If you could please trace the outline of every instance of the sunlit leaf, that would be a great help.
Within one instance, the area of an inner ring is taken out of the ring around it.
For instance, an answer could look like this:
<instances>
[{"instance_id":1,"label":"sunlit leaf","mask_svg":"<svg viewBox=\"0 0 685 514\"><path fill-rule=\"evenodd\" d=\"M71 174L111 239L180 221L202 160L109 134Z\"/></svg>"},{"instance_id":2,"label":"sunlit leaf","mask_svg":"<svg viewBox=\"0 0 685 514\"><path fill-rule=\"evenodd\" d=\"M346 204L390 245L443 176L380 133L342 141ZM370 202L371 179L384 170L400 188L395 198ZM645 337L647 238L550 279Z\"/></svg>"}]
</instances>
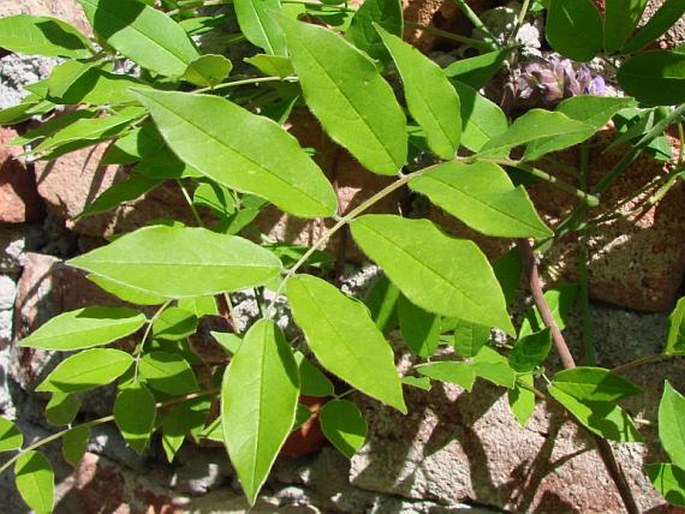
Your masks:
<instances>
[{"instance_id":1,"label":"sunlit leaf","mask_svg":"<svg viewBox=\"0 0 685 514\"><path fill-rule=\"evenodd\" d=\"M140 454L145 450L155 423L156 411L155 399L151 392L142 385L138 384L121 390L117 396L114 407L114 417L117 425L128 445Z\"/></svg>"},{"instance_id":2,"label":"sunlit leaf","mask_svg":"<svg viewBox=\"0 0 685 514\"><path fill-rule=\"evenodd\" d=\"M35 514L48 514L52 512L54 501L54 472L51 464L47 458L41 453L36 451L27 451L19 456L14 467L16 485L22 497L29 507L33 510Z\"/></svg>"},{"instance_id":3,"label":"sunlit leaf","mask_svg":"<svg viewBox=\"0 0 685 514\"><path fill-rule=\"evenodd\" d=\"M36 391L69 392L83 391L111 383L124 373L133 364L133 358L129 354L119 350L97 348L82 351L71 356L60 363L36 389Z\"/></svg>"}]
</instances>

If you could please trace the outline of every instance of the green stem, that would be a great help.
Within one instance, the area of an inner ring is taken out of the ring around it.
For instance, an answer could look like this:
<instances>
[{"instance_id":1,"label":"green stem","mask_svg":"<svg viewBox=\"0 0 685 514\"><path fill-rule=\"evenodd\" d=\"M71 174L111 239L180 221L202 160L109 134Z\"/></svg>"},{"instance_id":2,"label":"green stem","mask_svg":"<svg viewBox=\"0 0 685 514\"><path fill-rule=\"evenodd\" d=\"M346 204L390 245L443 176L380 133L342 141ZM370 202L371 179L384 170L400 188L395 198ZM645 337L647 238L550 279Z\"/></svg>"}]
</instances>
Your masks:
<instances>
[{"instance_id":1,"label":"green stem","mask_svg":"<svg viewBox=\"0 0 685 514\"><path fill-rule=\"evenodd\" d=\"M260 77L244 79L234 81L220 84L213 87L206 87L195 90L194 93L201 93L218 91L218 90L240 86L242 85L257 84L269 82L275 82L284 81L293 82L297 81L297 77L292 76L284 77L284 78L272 76L268 76L266 77Z\"/></svg>"},{"instance_id":2,"label":"green stem","mask_svg":"<svg viewBox=\"0 0 685 514\"><path fill-rule=\"evenodd\" d=\"M167 16L171 17L181 13L185 11L192 10L202 7L206 7L222 5L227 4L232 2L225 0L203 0L205 1L192 2L175 9L166 12Z\"/></svg>"},{"instance_id":3,"label":"green stem","mask_svg":"<svg viewBox=\"0 0 685 514\"><path fill-rule=\"evenodd\" d=\"M594 365L596 359L595 350L593 342L589 295L589 257L587 233L587 227L580 230L578 240L580 257L579 262L580 295L583 329L583 343L585 352L584 359L588 365ZM589 141L584 141L581 145L580 149L581 153L580 158L580 186L583 191L587 191L589 178Z\"/></svg>"},{"instance_id":4,"label":"green stem","mask_svg":"<svg viewBox=\"0 0 685 514\"><path fill-rule=\"evenodd\" d=\"M510 45L514 44L520 28L522 25L528 12L530 5L530 0L524 0L515 22L515 24L511 34L508 39Z\"/></svg>"},{"instance_id":5,"label":"green stem","mask_svg":"<svg viewBox=\"0 0 685 514\"><path fill-rule=\"evenodd\" d=\"M175 180L181 191L191 211L196 222L199 227L204 227L204 223L197 210L186 188L183 184L181 180L177 178Z\"/></svg>"},{"instance_id":6,"label":"green stem","mask_svg":"<svg viewBox=\"0 0 685 514\"><path fill-rule=\"evenodd\" d=\"M496 50L499 48L496 42L496 39L487 27L483 23L475 12L471 9L466 0L454 0L458 7L471 22L474 25L475 29L481 33L490 50Z\"/></svg>"},{"instance_id":7,"label":"green stem","mask_svg":"<svg viewBox=\"0 0 685 514\"><path fill-rule=\"evenodd\" d=\"M432 27L420 24L405 21L405 27L423 31L446 39L451 40L476 48L489 51L492 50L491 45L479 40L458 35Z\"/></svg>"},{"instance_id":8,"label":"green stem","mask_svg":"<svg viewBox=\"0 0 685 514\"><path fill-rule=\"evenodd\" d=\"M152 329L153 325L156 320L161 314L168 306L173 300L168 300L163 304L162 304L152 317L147 321L147 325L144 333L139 344L136 347L133 353L135 358L134 377L134 381L137 381L138 377L139 369L139 365L141 356L144 345L147 340Z\"/></svg>"},{"instance_id":9,"label":"green stem","mask_svg":"<svg viewBox=\"0 0 685 514\"><path fill-rule=\"evenodd\" d=\"M634 368L655 363L673 358L678 358L685 357L685 353L675 353L673 354L657 354L651 355L634 360L616 367L611 370L611 373L616 374L623 374Z\"/></svg>"}]
</instances>

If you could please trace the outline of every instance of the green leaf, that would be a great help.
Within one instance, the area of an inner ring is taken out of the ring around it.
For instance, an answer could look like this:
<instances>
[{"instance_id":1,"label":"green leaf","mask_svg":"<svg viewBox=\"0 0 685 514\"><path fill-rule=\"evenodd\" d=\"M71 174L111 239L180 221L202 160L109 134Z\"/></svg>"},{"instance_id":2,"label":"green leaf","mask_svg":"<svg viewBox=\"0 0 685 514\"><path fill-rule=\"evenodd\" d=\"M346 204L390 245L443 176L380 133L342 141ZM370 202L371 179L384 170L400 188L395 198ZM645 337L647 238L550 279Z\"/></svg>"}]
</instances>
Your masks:
<instances>
[{"instance_id":1,"label":"green leaf","mask_svg":"<svg viewBox=\"0 0 685 514\"><path fill-rule=\"evenodd\" d=\"M197 391L199 388L193 371L187 361L181 356L177 354L160 351L155 351L144 354L140 362L140 373L149 387L155 390L172 395L178 396Z\"/></svg>"},{"instance_id":2,"label":"green leaf","mask_svg":"<svg viewBox=\"0 0 685 514\"><path fill-rule=\"evenodd\" d=\"M610 370L596 367L577 367L560 371L554 375L553 382L556 388L582 401L605 402L615 401L619 399L640 394L642 390L630 381L618 375L613 374Z\"/></svg>"},{"instance_id":3,"label":"green leaf","mask_svg":"<svg viewBox=\"0 0 685 514\"><path fill-rule=\"evenodd\" d=\"M488 341L490 337L490 329L489 327L459 319L454 329L453 340L453 345L455 349L462 357L467 358L473 357L478 354L481 349Z\"/></svg>"},{"instance_id":4,"label":"green leaf","mask_svg":"<svg viewBox=\"0 0 685 514\"><path fill-rule=\"evenodd\" d=\"M666 345L664 351L665 354L672 354L681 352L685 352L685 297L681 297L678 301L675 308L669 316L669 325Z\"/></svg>"},{"instance_id":5,"label":"green leaf","mask_svg":"<svg viewBox=\"0 0 685 514\"><path fill-rule=\"evenodd\" d=\"M456 384L471 392L476 377L473 367L464 362L448 361L442 361L440 362L434 362L417 368L417 371L421 374L435 380Z\"/></svg>"},{"instance_id":6,"label":"green leaf","mask_svg":"<svg viewBox=\"0 0 685 514\"><path fill-rule=\"evenodd\" d=\"M50 111L55 107L52 102L41 100L35 95L29 95L22 103L0 110L0 125L13 125L27 120L36 115L44 114Z\"/></svg>"},{"instance_id":7,"label":"green leaf","mask_svg":"<svg viewBox=\"0 0 685 514\"><path fill-rule=\"evenodd\" d=\"M505 48L473 57L458 60L446 67L443 71L446 77L460 82L476 90L481 89L492 77L497 72L508 55L512 52L513 48Z\"/></svg>"},{"instance_id":8,"label":"green leaf","mask_svg":"<svg viewBox=\"0 0 685 514\"><path fill-rule=\"evenodd\" d=\"M155 424L156 411L155 398L145 386L137 384L120 391L116 399L114 407L114 419L127 444L139 454L143 454Z\"/></svg>"},{"instance_id":9,"label":"green leaf","mask_svg":"<svg viewBox=\"0 0 685 514\"><path fill-rule=\"evenodd\" d=\"M637 442L643 440L635 428L630 418L626 412L613 402L583 402L557 388L553 385L548 385L548 393L569 411L584 426L590 431L607 439L619 442Z\"/></svg>"},{"instance_id":10,"label":"green leaf","mask_svg":"<svg viewBox=\"0 0 685 514\"><path fill-rule=\"evenodd\" d=\"M520 338L515 344L508 357L509 365L515 370L520 373L526 373L531 372L543 363L549 353L552 343L550 330L546 328L538 332Z\"/></svg>"},{"instance_id":11,"label":"green leaf","mask_svg":"<svg viewBox=\"0 0 685 514\"><path fill-rule=\"evenodd\" d=\"M631 34L637 26L647 5L648 0L605 0L604 27L604 48L607 53L611 53L619 50L625 41Z\"/></svg>"},{"instance_id":12,"label":"green leaf","mask_svg":"<svg viewBox=\"0 0 685 514\"><path fill-rule=\"evenodd\" d=\"M307 396L322 397L332 396L334 393L334 388L333 384L324 373L300 352L298 350L294 355L299 367L300 385L300 393Z\"/></svg>"},{"instance_id":13,"label":"green leaf","mask_svg":"<svg viewBox=\"0 0 685 514\"><path fill-rule=\"evenodd\" d=\"M87 205L81 213L75 218L77 219L95 214L109 211L118 207L124 203L134 201L155 188L162 184L162 180L149 178L143 175L134 174L126 180L113 185L99 195L94 201Z\"/></svg>"},{"instance_id":14,"label":"green leaf","mask_svg":"<svg viewBox=\"0 0 685 514\"><path fill-rule=\"evenodd\" d=\"M310 348L323 367L366 394L405 413L406 409L403 399L400 378L395 367L392 349L374 323L364 305L346 296L335 287L322 280L309 275L300 275L289 279L287 286L287 293L296 323L302 328Z\"/></svg>"},{"instance_id":15,"label":"green leaf","mask_svg":"<svg viewBox=\"0 0 685 514\"><path fill-rule=\"evenodd\" d=\"M185 93L137 90L143 104L147 107L164 138L179 158L208 177L225 186L264 197L286 212L303 217L329 216L336 212L337 200L332 187L321 170L301 149L297 140L276 123L266 118L254 114L221 97Z\"/></svg>"},{"instance_id":16,"label":"green leaf","mask_svg":"<svg viewBox=\"0 0 685 514\"><path fill-rule=\"evenodd\" d=\"M681 468L685 468L685 398L671 386L669 382L665 380L664 391L659 406L658 416L659 438L662 446L675 465Z\"/></svg>"},{"instance_id":17,"label":"green leaf","mask_svg":"<svg viewBox=\"0 0 685 514\"><path fill-rule=\"evenodd\" d=\"M135 101L134 97L128 89L132 87L148 87L143 83L129 76L115 74L98 68L96 64L86 64L76 61L68 61L54 69L47 81L47 98L55 103L75 105L81 103L96 105L108 104L113 105Z\"/></svg>"},{"instance_id":18,"label":"green leaf","mask_svg":"<svg viewBox=\"0 0 685 514\"><path fill-rule=\"evenodd\" d=\"M551 237L553 233L539 217L523 186L516 187L503 169L496 164L482 161L471 164L455 162L444 163L432 168L427 172L413 179L408 183L411 189L427 196L434 203L450 214L458 218L473 229L491 236L518 238L534 237L539 238Z\"/></svg>"},{"instance_id":19,"label":"green leaf","mask_svg":"<svg viewBox=\"0 0 685 514\"><path fill-rule=\"evenodd\" d=\"M399 289L383 274L374 284L364 302L369 309L371 317L384 335L399 326L398 312L397 307L400 295Z\"/></svg>"},{"instance_id":20,"label":"green leaf","mask_svg":"<svg viewBox=\"0 0 685 514\"><path fill-rule=\"evenodd\" d=\"M23 435L12 421L0 415L0 452L4 452L13 450L20 449L23 444Z\"/></svg>"},{"instance_id":21,"label":"green leaf","mask_svg":"<svg viewBox=\"0 0 685 514\"><path fill-rule=\"evenodd\" d=\"M476 376L487 380L497 385L513 389L516 382L516 372L510 367L507 359L494 349L488 346L483 346L478 354L470 362Z\"/></svg>"},{"instance_id":22,"label":"green leaf","mask_svg":"<svg viewBox=\"0 0 685 514\"><path fill-rule=\"evenodd\" d=\"M82 351L69 357L60 363L35 390L41 392L47 391L56 392L76 392L90 389L111 383L128 370L134 360L129 354L119 350L98 348Z\"/></svg>"},{"instance_id":23,"label":"green leaf","mask_svg":"<svg viewBox=\"0 0 685 514\"><path fill-rule=\"evenodd\" d=\"M492 266L496 277L502 288L507 305L511 304L517 291L523 269L523 265L520 254L517 248L513 248L494 262Z\"/></svg>"},{"instance_id":24,"label":"green leaf","mask_svg":"<svg viewBox=\"0 0 685 514\"><path fill-rule=\"evenodd\" d=\"M422 377L408 376L403 376L402 379L402 383L425 391L430 391L432 387L430 378L426 376Z\"/></svg>"},{"instance_id":25,"label":"green leaf","mask_svg":"<svg viewBox=\"0 0 685 514\"><path fill-rule=\"evenodd\" d=\"M78 0L95 32L114 48L139 65L159 74L180 78L185 72L188 65L200 56L187 34L177 23L161 12L136 0Z\"/></svg>"},{"instance_id":26,"label":"green leaf","mask_svg":"<svg viewBox=\"0 0 685 514\"><path fill-rule=\"evenodd\" d=\"M508 402L513 414L521 426L525 427L535 408L535 394L531 391L523 387L517 383L514 388L508 391ZM524 375L517 380L524 382L532 387L534 382L532 375Z\"/></svg>"},{"instance_id":27,"label":"green leaf","mask_svg":"<svg viewBox=\"0 0 685 514\"><path fill-rule=\"evenodd\" d=\"M646 473L654 486L670 504L678 506L685 507L685 470L668 463L658 463L654 464L649 464L645 466Z\"/></svg>"},{"instance_id":28,"label":"green leaf","mask_svg":"<svg viewBox=\"0 0 685 514\"><path fill-rule=\"evenodd\" d=\"M49 461L42 453L35 451L27 451L19 456L14 467L16 485L22 497L29 507L37 514L48 514L52 512L54 501L54 472L52 466Z\"/></svg>"},{"instance_id":29,"label":"green leaf","mask_svg":"<svg viewBox=\"0 0 685 514\"><path fill-rule=\"evenodd\" d=\"M476 89L452 79L452 84L459 96L461 109L462 129L460 144L473 152L479 152L486 144L491 139L507 130L508 126L507 118L501 108L483 96Z\"/></svg>"},{"instance_id":30,"label":"green leaf","mask_svg":"<svg viewBox=\"0 0 685 514\"><path fill-rule=\"evenodd\" d=\"M29 337L22 339L19 346L62 351L83 349L107 344L122 338L135 332L144 325L146 320L144 315L132 309L120 307L87 307L64 313L51 319L36 330Z\"/></svg>"},{"instance_id":31,"label":"green leaf","mask_svg":"<svg viewBox=\"0 0 685 514\"><path fill-rule=\"evenodd\" d=\"M85 426L79 426L73 428L64 434L62 438L62 455L67 462L75 468L78 468L84 455L87 450L90 437L90 429Z\"/></svg>"},{"instance_id":32,"label":"green leaf","mask_svg":"<svg viewBox=\"0 0 685 514\"><path fill-rule=\"evenodd\" d=\"M566 326L566 320L574 306L578 290L578 286L573 284L566 284L547 290L544 294L544 298L550 309L553 318L559 330L563 330ZM523 321L518 335L519 339L544 329L545 325L539 313L535 307L531 307Z\"/></svg>"},{"instance_id":33,"label":"green leaf","mask_svg":"<svg viewBox=\"0 0 685 514\"><path fill-rule=\"evenodd\" d=\"M280 22L286 35L295 70L299 76L306 103L332 139L348 149L366 168L375 173L386 175L396 175L405 162L407 155L407 145L406 118L389 84L382 78L374 64L367 56L330 30L280 17Z\"/></svg>"},{"instance_id":34,"label":"green leaf","mask_svg":"<svg viewBox=\"0 0 685 514\"><path fill-rule=\"evenodd\" d=\"M154 155L148 157L144 157L133 169L133 173L143 175L151 179L159 180L168 179L175 179L188 177L195 178L204 178L201 172L181 161L166 145Z\"/></svg>"},{"instance_id":35,"label":"green leaf","mask_svg":"<svg viewBox=\"0 0 685 514\"><path fill-rule=\"evenodd\" d=\"M212 402L206 398L198 398L183 403L166 412L162 418L161 423L163 429L162 444L167 458L170 463L174 460L175 455L182 445L188 432L196 433L203 428Z\"/></svg>"},{"instance_id":36,"label":"green leaf","mask_svg":"<svg viewBox=\"0 0 685 514\"><path fill-rule=\"evenodd\" d=\"M224 438L228 453L249 501L252 505L293 425L295 418L299 389L299 376L297 364L282 332L273 321L262 319L255 323L246 334L245 339L226 370L223 381L221 396L221 414Z\"/></svg>"},{"instance_id":37,"label":"green leaf","mask_svg":"<svg viewBox=\"0 0 685 514\"><path fill-rule=\"evenodd\" d=\"M322 408L320 414L320 422L322 431L328 440L346 457L351 458L361 447L364 443L367 432L367 424L362 414L354 403L347 400L334 400L325 404Z\"/></svg>"},{"instance_id":38,"label":"green leaf","mask_svg":"<svg viewBox=\"0 0 685 514\"><path fill-rule=\"evenodd\" d=\"M549 0L546 24L546 39L554 50L576 61L584 62L592 60L603 48L603 26L602 19L596 6L592 0Z\"/></svg>"},{"instance_id":39,"label":"green leaf","mask_svg":"<svg viewBox=\"0 0 685 514\"><path fill-rule=\"evenodd\" d=\"M652 105L666 105L677 104L685 102L685 53L673 51L660 51L643 52L633 57L620 67L617 76L619 83L626 93L632 95L641 102Z\"/></svg>"},{"instance_id":40,"label":"green leaf","mask_svg":"<svg viewBox=\"0 0 685 514\"><path fill-rule=\"evenodd\" d=\"M234 0L233 4L241 32L250 43L266 51L267 54L286 55L286 44L285 37L278 23L270 16L269 11L281 11L281 0Z\"/></svg>"},{"instance_id":41,"label":"green leaf","mask_svg":"<svg viewBox=\"0 0 685 514\"><path fill-rule=\"evenodd\" d=\"M439 66L422 54L415 48L380 27L375 25L385 45L390 52L402 79L407 105L411 115L425 131L429 148L442 159L450 160L454 158L461 134L460 104L458 95L445 76Z\"/></svg>"},{"instance_id":42,"label":"green leaf","mask_svg":"<svg viewBox=\"0 0 685 514\"><path fill-rule=\"evenodd\" d=\"M71 393L53 392L50 400L46 406L46 419L52 424L58 426L71 424L81 407L81 403L76 395Z\"/></svg>"},{"instance_id":43,"label":"green leaf","mask_svg":"<svg viewBox=\"0 0 685 514\"><path fill-rule=\"evenodd\" d=\"M282 78L288 77L294 74L294 70L291 59L288 57L274 55L258 54L244 59L244 61L254 66L267 76L276 76Z\"/></svg>"},{"instance_id":44,"label":"green leaf","mask_svg":"<svg viewBox=\"0 0 685 514\"><path fill-rule=\"evenodd\" d=\"M99 163L102 165L109 164L132 164L146 157L152 157L166 147L165 143L161 135L152 121L147 121L138 127L134 128L113 142Z\"/></svg>"},{"instance_id":45,"label":"green leaf","mask_svg":"<svg viewBox=\"0 0 685 514\"><path fill-rule=\"evenodd\" d=\"M0 47L10 51L25 54L35 54L49 57L88 58L93 54L87 38L72 26L56 18L22 14L0 18Z\"/></svg>"},{"instance_id":46,"label":"green leaf","mask_svg":"<svg viewBox=\"0 0 685 514\"><path fill-rule=\"evenodd\" d=\"M365 215L354 220L350 224L353 237L366 254L380 265L387 275L410 301L430 312L503 329L510 333L514 332L506 307L501 289L486 258L473 242L448 237L427 220L411 220L392 215Z\"/></svg>"},{"instance_id":47,"label":"green leaf","mask_svg":"<svg viewBox=\"0 0 685 514\"><path fill-rule=\"evenodd\" d=\"M95 110L81 109L78 110L54 116L51 119L35 128L27 131L24 135L18 136L8 143L8 146L24 146L30 143L34 146L46 137L54 134L60 130L79 120L87 118L93 118L97 114Z\"/></svg>"},{"instance_id":48,"label":"green leaf","mask_svg":"<svg viewBox=\"0 0 685 514\"><path fill-rule=\"evenodd\" d=\"M222 347L231 355L235 354L242 343L242 338L236 334L220 332L212 331L211 334Z\"/></svg>"},{"instance_id":49,"label":"green leaf","mask_svg":"<svg viewBox=\"0 0 685 514\"><path fill-rule=\"evenodd\" d=\"M228 217L236 212L236 202L230 190L226 187L213 183L200 183L194 193L193 200L193 205L201 205L210 208L213 212L222 217Z\"/></svg>"},{"instance_id":50,"label":"green leaf","mask_svg":"<svg viewBox=\"0 0 685 514\"><path fill-rule=\"evenodd\" d=\"M298 429L308 421L312 417L312 413L310 409L306 406L298 402L295 419L291 431L294 431Z\"/></svg>"},{"instance_id":51,"label":"green leaf","mask_svg":"<svg viewBox=\"0 0 685 514\"><path fill-rule=\"evenodd\" d=\"M222 55L212 54L205 54L192 61L188 66L183 76L183 79L196 85L203 87L213 87L222 82L229 74L232 69L232 65L231 61Z\"/></svg>"},{"instance_id":52,"label":"green leaf","mask_svg":"<svg viewBox=\"0 0 685 514\"><path fill-rule=\"evenodd\" d=\"M630 98L605 97L585 95L581 95L566 99L560 103L555 112L563 114L569 118L583 123L584 127L568 133L556 135L546 139L539 139L530 143L526 149L525 160L535 160L548 153L572 146L587 139L600 129L617 113L621 110L635 105L634 99Z\"/></svg>"},{"instance_id":53,"label":"green leaf","mask_svg":"<svg viewBox=\"0 0 685 514\"><path fill-rule=\"evenodd\" d=\"M211 296L202 296L191 298L185 298L181 299L177 302L177 306L182 309L192 313L197 317L200 318L204 316L211 316L219 314L215 297L210 295Z\"/></svg>"},{"instance_id":54,"label":"green leaf","mask_svg":"<svg viewBox=\"0 0 685 514\"><path fill-rule=\"evenodd\" d=\"M355 13L351 20L348 28L345 32L345 39L367 54L373 59L384 61L388 60L388 52L381 38L373 25L377 24L390 34L401 37L404 30L402 3L397 0L365 0Z\"/></svg>"},{"instance_id":55,"label":"green leaf","mask_svg":"<svg viewBox=\"0 0 685 514\"><path fill-rule=\"evenodd\" d=\"M501 154L507 154L515 147L541 141L546 142L555 136L587 131L587 127L581 122L574 120L559 112L552 112L541 109L532 109L519 118L504 132L490 139L480 150L480 156L497 156ZM544 147L547 152L559 149L555 145L549 144ZM533 156L537 159L541 156L539 151L535 151ZM566 139L559 139L559 144L566 144Z\"/></svg>"},{"instance_id":56,"label":"green leaf","mask_svg":"<svg viewBox=\"0 0 685 514\"><path fill-rule=\"evenodd\" d=\"M685 3L681 0L666 0L652 17L622 49L622 53L626 54L633 53L656 39L671 28L685 13Z\"/></svg>"},{"instance_id":57,"label":"green leaf","mask_svg":"<svg viewBox=\"0 0 685 514\"><path fill-rule=\"evenodd\" d=\"M69 264L123 285L169 298L192 297L238 290L263 284L279 274L281 266L280 261L268 251L240 237L219 234L200 228L153 226L143 228L119 238L110 244L70 260Z\"/></svg>"},{"instance_id":58,"label":"green leaf","mask_svg":"<svg viewBox=\"0 0 685 514\"><path fill-rule=\"evenodd\" d=\"M159 305L165 302L166 298L156 295L134 288L120 284L100 276L89 274L87 278L104 290L120 299L133 304L142 305Z\"/></svg>"},{"instance_id":59,"label":"green leaf","mask_svg":"<svg viewBox=\"0 0 685 514\"><path fill-rule=\"evenodd\" d=\"M404 339L407 345L415 354L421 357L430 357L438 347L441 330L441 321L440 317L424 310L412 303L403 296L401 296L398 303L398 313L400 328Z\"/></svg>"},{"instance_id":60,"label":"green leaf","mask_svg":"<svg viewBox=\"0 0 685 514\"><path fill-rule=\"evenodd\" d=\"M153 323L153 333L156 338L168 340L177 340L184 339L196 332L198 325L198 319L193 313L178 307L170 307L163 311Z\"/></svg>"}]
</instances>

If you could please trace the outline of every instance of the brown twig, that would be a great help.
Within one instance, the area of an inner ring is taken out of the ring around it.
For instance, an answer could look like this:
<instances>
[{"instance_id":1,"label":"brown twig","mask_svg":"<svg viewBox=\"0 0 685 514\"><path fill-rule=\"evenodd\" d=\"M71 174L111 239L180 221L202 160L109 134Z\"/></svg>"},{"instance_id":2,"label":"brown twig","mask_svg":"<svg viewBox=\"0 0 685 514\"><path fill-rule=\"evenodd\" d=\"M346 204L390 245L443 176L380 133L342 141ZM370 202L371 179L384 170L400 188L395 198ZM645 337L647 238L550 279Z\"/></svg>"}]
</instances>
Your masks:
<instances>
[{"instance_id":1,"label":"brown twig","mask_svg":"<svg viewBox=\"0 0 685 514\"><path fill-rule=\"evenodd\" d=\"M522 259L532 295L536 306L545 324L550 330L555 347L565 368L572 368L576 367L575 361L554 319L544 296L538 270L538 265L529 241L525 239L518 239L517 243ZM610 445L605 439L598 435L592 434L597 446L598 452L609 474L616 486L626 509L631 514L639 514L639 510L622 469L616 460Z\"/></svg>"}]
</instances>

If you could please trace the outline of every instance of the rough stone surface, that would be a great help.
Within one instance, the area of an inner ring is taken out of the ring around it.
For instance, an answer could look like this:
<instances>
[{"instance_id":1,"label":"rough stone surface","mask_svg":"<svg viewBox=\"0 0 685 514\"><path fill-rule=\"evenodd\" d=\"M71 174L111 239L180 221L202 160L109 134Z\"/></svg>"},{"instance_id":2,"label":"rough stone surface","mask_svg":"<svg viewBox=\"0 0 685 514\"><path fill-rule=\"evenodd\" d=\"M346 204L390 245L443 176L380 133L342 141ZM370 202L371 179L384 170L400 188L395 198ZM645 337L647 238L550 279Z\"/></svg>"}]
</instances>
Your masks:
<instances>
[{"instance_id":1,"label":"rough stone surface","mask_svg":"<svg viewBox=\"0 0 685 514\"><path fill-rule=\"evenodd\" d=\"M54 161L36 163L36 173L39 194L44 198L52 212L66 220L67 228L81 234L97 237L101 237L132 230L148 224L152 220L164 218L177 220L191 225L195 224L192 214L175 183L171 181L162 185L138 200L125 203L110 212L87 217L74 221L78 214L101 193L112 185L125 179L129 175L124 167L112 166L99 167L99 162L107 146L103 144L67 154Z\"/></svg>"},{"instance_id":2,"label":"rough stone surface","mask_svg":"<svg viewBox=\"0 0 685 514\"><path fill-rule=\"evenodd\" d=\"M50 16L58 18L73 25L87 35L93 35L89 25L86 20L81 7L76 0L0 0L0 15L5 16L20 14L30 14L40 16Z\"/></svg>"},{"instance_id":3,"label":"rough stone surface","mask_svg":"<svg viewBox=\"0 0 685 514\"><path fill-rule=\"evenodd\" d=\"M34 83L48 76L55 65L60 61L59 59L20 55L16 54L10 54L0 58L0 103L0 110L20 103L23 98L28 95L28 91L22 90L24 86ZM0 13L5 14L3 7L4 4L0 4ZM21 2L12 2L10 3L20 6Z\"/></svg>"},{"instance_id":4,"label":"rough stone surface","mask_svg":"<svg viewBox=\"0 0 685 514\"><path fill-rule=\"evenodd\" d=\"M40 221L43 217L45 210L43 202L37 192L36 187L35 175L32 168L28 167L16 156L18 149L11 147L6 147L5 143L14 138L16 134L15 130L0 127L0 223L20 223Z\"/></svg>"},{"instance_id":5,"label":"rough stone surface","mask_svg":"<svg viewBox=\"0 0 685 514\"><path fill-rule=\"evenodd\" d=\"M665 49L671 49L685 43L685 17L681 17L669 30L658 39L657 43L658 47ZM641 24L645 24L648 20L652 18L659 9L667 0L650 0L647 5L643 14Z\"/></svg>"},{"instance_id":6,"label":"rough stone surface","mask_svg":"<svg viewBox=\"0 0 685 514\"><path fill-rule=\"evenodd\" d=\"M20 271L24 264L24 256L26 251L31 250L35 250L41 243L43 239L40 226L36 225L13 225L9 226L0 226L0 273L15 273Z\"/></svg>"}]
</instances>

